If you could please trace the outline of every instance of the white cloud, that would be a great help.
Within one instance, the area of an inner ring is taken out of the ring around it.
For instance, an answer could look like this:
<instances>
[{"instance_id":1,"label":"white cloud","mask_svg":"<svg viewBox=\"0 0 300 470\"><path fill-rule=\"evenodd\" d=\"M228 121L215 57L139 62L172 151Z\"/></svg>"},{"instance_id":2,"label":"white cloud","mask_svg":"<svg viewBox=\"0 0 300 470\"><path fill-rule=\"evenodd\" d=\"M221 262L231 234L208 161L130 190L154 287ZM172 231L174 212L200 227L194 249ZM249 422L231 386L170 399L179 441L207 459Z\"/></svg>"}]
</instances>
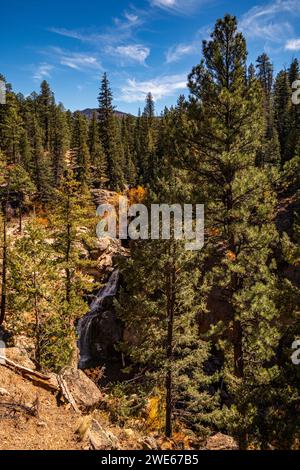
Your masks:
<instances>
[{"instance_id":1,"label":"white cloud","mask_svg":"<svg viewBox=\"0 0 300 470\"><path fill-rule=\"evenodd\" d=\"M127 20L131 23L136 23L138 21L139 17L136 15L131 13L125 12L125 14L124 15Z\"/></svg>"},{"instance_id":2,"label":"white cloud","mask_svg":"<svg viewBox=\"0 0 300 470\"><path fill-rule=\"evenodd\" d=\"M300 39L290 39L292 40L288 40L285 45L285 49L291 51L299 51L300 49Z\"/></svg>"},{"instance_id":3,"label":"white cloud","mask_svg":"<svg viewBox=\"0 0 300 470\"><path fill-rule=\"evenodd\" d=\"M166 55L166 61L168 64L173 63L178 61L184 56L195 53L197 49L195 44L178 44L178 45L170 47L167 52Z\"/></svg>"},{"instance_id":4,"label":"white cloud","mask_svg":"<svg viewBox=\"0 0 300 470\"><path fill-rule=\"evenodd\" d=\"M82 41L86 40L87 36L80 31L78 30L69 30L65 28L61 28L51 27L53 28L49 28L49 31L58 35L74 39L77 39Z\"/></svg>"},{"instance_id":5,"label":"white cloud","mask_svg":"<svg viewBox=\"0 0 300 470\"><path fill-rule=\"evenodd\" d=\"M51 76L50 73L51 71L54 67L52 65L45 63L41 63L43 64L40 64L34 74L33 78L38 81L42 80Z\"/></svg>"},{"instance_id":6,"label":"white cloud","mask_svg":"<svg viewBox=\"0 0 300 470\"><path fill-rule=\"evenodd\" d=\"M134 79L128 79L126 83L121 90L122 94L121 95L120 100L129 103L144 101L147 93L151 92L155 101L160 100L168 96L171 96L180 90L186 89L187 80L185 74L183 75L178 75L162 76L146 81L137 81Z\"/></svg>"},{"instance_id":7,"label":"white cloud","mask_svg":"<svg viewBox=\"0 0 300 470\"><path fill-rule=\"evenodd\" d=\"M177 13L186 14L190 13L198 7L204 5L202 4L210 3L213 1L211 0L149 0L151 5L154 7L158 7L167 10Z\"/></svg>"},{"instance_id":8,"label":"white cloud","mask_svg":"<svg viewBox=\"0 0 300 470\"><path fill-rule=\"evenodd\" d=\"M79 53L70 51L57 47L50 47L41 52L54 62L74 70L80 71L93 70L102 70L101 64L98 58L94 54L84 53Z\"/></svg>"},{"instance_id":9,"label":"white cloud","mask_svg":"<svg viewBox=\"0 0 300 470\"><path fill-rule=\"evenodd\" d=\"M68 67L72 69L77 70L94 69L98 70L102 69L102 68L96 57L88 55L76 53L71 53L67 54L64 54L60 59L60 64Z\"/></svg>"},{"instance_id":10,"label":"white cloud","mask_svg":"<svg viewBox=\"0 0 300 470\"><path fill-rule=\"evenodd\" d=\"M113 55L117 55L123 59L135 62L137 62L143 65L145 64L145 60L149 57L150 53L150 49L149 48L139 44L135 45L119 46L115 48L109 48L109 52Z\"/></svg>"},{"instance_id":11,"label":"white cloud","mask_svg":"<svg viewBox=\"0 0 300 470\"><path fill-rule=\"evenodd\" d=\"M210 25L205 25L198 30L195 34L193 39L188 43L184 43L176 44L172 46L167 50L166 54L166 63L169 64L177 62L183 57L187 55L196 54L201 52L201 44L204 39L209 39L211 34L212 26Z\"/></svg>"},{"instance_id":12,"label":"white cloud","mask_svg":"<svg viewBox=\"0 0 300 470\"><path fill-rule=\"evenodd\" d=\"M177 3L177 1L175 0L152 0L152 4L156 6L163 7L175 7Z\"/></svg>"},{"instance_id":13,"label":"white cloud","mask_svg":"<svg viewBox=\"0 0 300 470\"><path fill-rule=\"evenodd\" d=\"M141 15L136 14L134 10L130 12L126 11L121 18L113 18L113 25L106 28L101 32L84 29L70 29L53 27L48 30L51 32L66 37L78 40L82 42L90 43L101 46L123 42L131 39L136 28L143 24L144 20Z\"/></svg>"},{"instance_id":14,"label":"white cloud","mask_svg":"<svg viewBox=\"0 0 300 470\"><path fill-rule=\"evenodd\" d=\"M292 17L300 14L300 4L299 0L276 0L261 6L256 6L252 8L242 17L240 25L241 29L247 37L254 37L268 40L268 41L280 43L288 37L293 32L293 28L287 17Z\"/></svg>"}]
</instances>

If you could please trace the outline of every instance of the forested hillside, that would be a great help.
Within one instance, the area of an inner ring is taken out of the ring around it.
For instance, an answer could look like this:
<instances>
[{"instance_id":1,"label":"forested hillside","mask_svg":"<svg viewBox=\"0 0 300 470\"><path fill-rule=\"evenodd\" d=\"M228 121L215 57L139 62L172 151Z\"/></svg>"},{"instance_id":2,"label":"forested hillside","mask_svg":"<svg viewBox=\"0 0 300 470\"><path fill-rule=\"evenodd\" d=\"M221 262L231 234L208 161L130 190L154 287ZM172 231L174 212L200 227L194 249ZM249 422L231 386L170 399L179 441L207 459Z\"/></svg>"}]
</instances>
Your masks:
<instances>
[{"instance_id":1,"label":"forested hillside","mask_svg":"<svg viewBox=\"0 0 300 470\"><path fill-rule=\"evenodd\" d=\"M114 256L112 268L120 272L120 285L112 307L124 332L114 346L114 354L121 356L122 363L112 381L106 380L106 391L111 397L109 411L114 420L122 424L141 421L149 433L172 438L180 433L193 437L194 444L218 432L234 437L241 449L299 449L300 429L300 368L292 362L293 344L300 335L300 192L300 106L292 102L293 83L300 78L300 65L296 59L275 76L271 59L265 52L259 55L254 65L247 61L247 45L234 17L228 15L216 22L210 41L203 41L202 60L187 77L189 96L179 96L177 104L157 116L151 92L147 96L144 110L136 116L116 114L108 76L104 74L100 83L98 110L90 118L79 112L72 113L57 102L49 84L43 80L39 92L26 97L14 90L7 77L0 77L6 84L6 105L0 105L1 297L0 324L1 338L11 347L20 336L26 337L31 345L31 358L39 372L59 372L65 365L78 365L78 321L88 313L95 294L106 283L111 270L96 273L100 242L96 236L96 203L100 193L125 195L130 203L142 202L147 206L164 203L205 204L205 247L199 251L186 251L184 242L176 239L128 241L125 255ZM108 358L95 366L110 368ZM144 419L147 406L151 418Z\"/></svg>"}]
</instances>

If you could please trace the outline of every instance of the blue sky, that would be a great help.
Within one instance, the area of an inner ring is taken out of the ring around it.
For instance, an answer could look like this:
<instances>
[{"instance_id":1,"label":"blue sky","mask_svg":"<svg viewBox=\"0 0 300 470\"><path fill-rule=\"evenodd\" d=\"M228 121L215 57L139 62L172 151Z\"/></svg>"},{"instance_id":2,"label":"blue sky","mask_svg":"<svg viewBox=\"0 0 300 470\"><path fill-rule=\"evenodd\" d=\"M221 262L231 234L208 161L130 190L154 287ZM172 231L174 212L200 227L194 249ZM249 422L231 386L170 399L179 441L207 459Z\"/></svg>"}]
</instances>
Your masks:
<instances>
[{"instance_id":1,"label":"blue sky","mask_svg":"<svg viewBox=\"0 0 300 470\"><path fill-rule=\"evenodd\" d=\"M0 37L1 43L0 70L13 85L14 89L27 95L34 90L38 91L41 80L47 79L55 93L56 99L72 110L96 106L100 75L106 70L108 73L114 95L115 104L119 110L136 114L139 107L143 107L145 94L150 90L155 97L157 111L176 102L177 96L185 91L186 77L193 65L199 62L201 55L201 41L207 38L217 18L229 13L236 15L248 42L249 62L254 61L261 52L266 51L271 56L276 70L288 65L293 57L300 57L300 0L248 1L216 0L45 0L41 2L37 0L11 0L1 5L1 20Z\"/></svg>"}]
</instances>

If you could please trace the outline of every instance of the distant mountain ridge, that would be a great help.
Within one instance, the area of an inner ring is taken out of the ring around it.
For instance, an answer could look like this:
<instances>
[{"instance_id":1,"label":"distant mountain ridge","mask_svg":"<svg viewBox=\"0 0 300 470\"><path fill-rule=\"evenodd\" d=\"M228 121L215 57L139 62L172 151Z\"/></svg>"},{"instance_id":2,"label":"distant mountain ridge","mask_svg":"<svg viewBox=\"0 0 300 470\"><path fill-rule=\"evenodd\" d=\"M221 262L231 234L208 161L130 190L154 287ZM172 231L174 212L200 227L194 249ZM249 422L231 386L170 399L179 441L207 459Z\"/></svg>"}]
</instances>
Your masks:
<instances>
[{"instance_id":1,"label":"distant mountain ridge","mask_svg":"<svg viewBox=\"0 0 300 470\"><path fill-rule=\"evenodd\" d=\"M95 108L87 108L79 111L82 115L89 119L92 119L94 113L96 113L99 111ZM114 113L116 117L120 118L120 119L124 117L129 116L129 115L130 114L115 110Z\"/></svg>"}]
</instances>

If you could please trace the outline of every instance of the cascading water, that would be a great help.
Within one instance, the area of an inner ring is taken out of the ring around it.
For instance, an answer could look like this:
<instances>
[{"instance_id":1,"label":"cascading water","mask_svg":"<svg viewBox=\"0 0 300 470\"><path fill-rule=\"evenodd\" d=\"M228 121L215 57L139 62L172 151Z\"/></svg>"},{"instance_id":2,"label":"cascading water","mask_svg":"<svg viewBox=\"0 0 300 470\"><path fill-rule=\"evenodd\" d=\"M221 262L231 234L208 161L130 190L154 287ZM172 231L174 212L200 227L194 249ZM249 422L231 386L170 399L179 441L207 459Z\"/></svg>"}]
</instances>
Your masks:
<instances>
[{"instance_id":1,"label":"cascading water","mask_svg":"<svg viewBox=\"0 0 300 470\"><path fill-rule=\"evenodd\" d=\"M84 369L101 362L107 352L108 348L113 346L120 338L120 326L117 320L113 307L113 299L117 294L119 279L119 270L115 270L111 275L106 285L98 293L91 305L89 313L82 318L78 323L79 347L80 355L79 368Z\"/></svg>"}]
</instances>

